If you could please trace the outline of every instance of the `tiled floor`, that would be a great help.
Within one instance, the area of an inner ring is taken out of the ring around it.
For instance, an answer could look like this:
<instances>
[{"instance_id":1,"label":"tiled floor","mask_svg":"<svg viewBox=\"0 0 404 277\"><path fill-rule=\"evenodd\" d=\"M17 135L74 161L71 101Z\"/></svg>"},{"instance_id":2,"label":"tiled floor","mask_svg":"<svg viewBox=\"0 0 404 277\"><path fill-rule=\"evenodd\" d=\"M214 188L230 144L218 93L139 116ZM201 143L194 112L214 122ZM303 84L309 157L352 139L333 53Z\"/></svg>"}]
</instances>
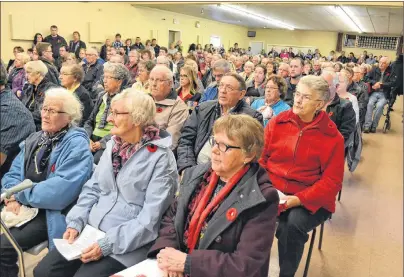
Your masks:
<instances>
[{"instance_id":1,"label":"tiled floor","mask_svg":"<svg viewBox=\"0 0 404 277\"><path fill-rule=\"evenodd\" d=\"M322 252L317 249L319 233L318 229L315 247L313 251L309 273L309 277L403 277L403 126L402 122L403 104L401 97L395 105L395 111L391 113L392 127L388 134L383 134L380 130L375 134L364 134L364 146L361 163L353 174L346 170L341 202L337 203L337 210L332 219L325 224ZM270 277L277 277L279 270L277 266L277 248L276 238L271 253ZM26 263L28 271L31 271L38 258L27 255ZM307 253L307 247L297 275L302 277ZM381 118L380 129L385 118ZM32 276L30 272L27 276Z\"/></svg>"}]
</instances>

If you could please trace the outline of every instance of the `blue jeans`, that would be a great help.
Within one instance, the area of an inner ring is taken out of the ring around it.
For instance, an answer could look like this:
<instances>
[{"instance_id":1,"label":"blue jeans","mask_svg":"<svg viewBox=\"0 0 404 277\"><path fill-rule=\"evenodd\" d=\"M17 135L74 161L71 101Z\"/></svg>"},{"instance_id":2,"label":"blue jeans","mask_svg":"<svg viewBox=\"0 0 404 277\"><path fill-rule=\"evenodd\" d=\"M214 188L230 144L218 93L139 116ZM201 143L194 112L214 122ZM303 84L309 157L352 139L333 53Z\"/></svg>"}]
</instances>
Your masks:
<instances>
[{"instance_id":1,"label":"blue jeans","mask_svg":"<svg viewBox=\"0 0 404 277\"><path fill-rule=\"evenodd\" d=\"M373 92L370 97L369 100L367 107L367 112L366 112L364 128L377 128L378 124L383 113L383 107L387 104L388 100L385 97L384 93L382 92ZM372 117L374 108L375 103L376 107L374 115L372 121Z\"/></svg>"}]
</instances>

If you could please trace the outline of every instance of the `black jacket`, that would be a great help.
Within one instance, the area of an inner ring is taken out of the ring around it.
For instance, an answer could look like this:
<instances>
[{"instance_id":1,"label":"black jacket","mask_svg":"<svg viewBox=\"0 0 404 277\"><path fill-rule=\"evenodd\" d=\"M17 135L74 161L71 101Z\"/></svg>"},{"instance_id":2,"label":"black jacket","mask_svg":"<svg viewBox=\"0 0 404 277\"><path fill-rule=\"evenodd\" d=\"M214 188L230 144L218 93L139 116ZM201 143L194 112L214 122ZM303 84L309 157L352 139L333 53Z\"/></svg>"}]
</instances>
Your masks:
<instances>
[{"instance_id":1,"label":"black jacket","mask_svg":"<svg viewBox=\"0 0 404 277\"><path fill-rule=\"evenodd\" d=\"M345 146L347 146L347 142L350 136L354 131L356 127L356 116L352 104L349 100L340 99L338 95L336 94L332 102L327 106L326 110L331 120L336 124L337 128L344 138Z\"/></svg>"},{"instance_id":2,"label":"black jacket","mask_svg":"<svg viewBox=\"0 0 404 277\"><path fill-rule=\"evenodd\" d=\"M31 84L24 86L23 93L21 101L28 109L32 114L36 127L36 131L41 130L41 107L43 103L45 95L45 92L49 89L58 86L48 81L45 77L37 87Z\"/></svg>"},{"instance_id":3,"label":"black jacket","mask_svg":"<svg viewBox=\"0 0 404 277\"><path fill-rule=\"evenodd\" d=\"M93 88L96 82L100 81L100 79L103 74L103 65L99 64L96 62L93 64L88 66L88 64L83 64L83 68L85 75L82 84L87 90L90 94L90 96L93 100L96 99L98 94L94 93L94 89Z\"/></svg>"},{"instance_id":4,"label":"black jacket","mask_svg":"<svg viewBox=\"0 0 404 277\"><path fill-rule=\"evenodd\" d=\"M79 58L80 49L84 48L85 50L86 48L86 44L82 41L80 40L75 43L72 39L69 43L69 49L68 49L70 53L75 53L76 58Z\"/></svg>"},{"instance_id":5,"label":"black jacket","mask_svg":"<svg viewBox=\"0 0 404 277\"><path fill-rule=\"evenodd\" d=\"M392 64L392 71L395 76L396 81L394 85L393 86L392 92L393 92L397 95L403 95L403 54L400 54L396 61Z\"/></svg>"},{"instance_id":6,"label":"black jacket","mask_svg":"<svg viewBox=\"0 0 404 277\"><path fill-rule=\"evenodd\" d=\"M177 162L179 172L182 172L186 168L197 165L197 156L207 141L211 134L214 122L221 116L221 107L217 100L211 101L203 102L194 109L190 116L186 121L182 129L177 150L178 159ZM234 108L232 114L246 114L256 118L263 125L263 118L262 114L254 110L242 99Z\"/></svg>"},{"instance_id":7,"label":"black jacket","mask_svg":"<svg viewBox=\"0 0 404 277\"><path fill-rule=\"evenodd\" d=\"M348 62L350 60L345 56L340 56L337 58L337 62L338 61L344 64Z\"/></svg>"},{"instance_id":8,"label":"black jacket","mask_svg":"<svg viewBox=\"0 0 404 277\"><path fill-rule=\"evenodd\" d=\"M296 88L297 85L292 85L290 81L290 77L287 77L285 80L287 84L287 91L285 95L283 100L291 107L293 107L294 101L294 96Z\"/></svg>"},{"instance_id":9,"label":"black jacket","mask_svg":"<svg viewBox=\"0 0 404 277\"><path fill-rule=\"evenodd\" d=\"M105 61L106 61L107 47L105 44L101 46L100 54L100 58L104 60Z\"/></svg>"},{"instance_id":10,"label":"black jacket","mask_svg":"<svg viewBox=\"0 0 404 277\"><path fill-rule=\"evenodd\" d=\"M382 90L384 93L386 99L390 99L390 94L391 88L395 85L396 81L396 77L395 76L391 71L391 67L388 67L385 71L383 76L381 88L377 90L378 91ZM376 83L380 81L381 76L381 72L380 68L376 68L367 74L367 75L371 87ZM376 91L374 89L371 89L371 94Z\"/></svg>"},{"instance_id":11,"label":"black jacket","mask_svg":"<svg viewBox=\"0 0 404 277\"><path fill-rule=\"evenodd\" d=\"M358 83L353 82L348 86L347 91L353 95L357 97L359 109L359 116L361 124L364 123L367 109L367 105L369 100L369 95L367 91L366 86L362 81L363 85L359 85Z\"/></svg>"},{"instance_id":12,"label":"black jacket","mask_svg":"<svg viewBox=\"0 0 404 277\"><path fill-rule=\"evenodd\" d=\"M82 127L89 117L92 111L93 107L93 102L88 91L84 86L80 85L74 92L79 99L83 107L82 116L82 120L79 126Z\"/></svg>"},{"instance_id":13,"label":"black jacket","mask_svg":"<svg viewBox=\"0 0 404 277\"><path fill-rule=\"evenodd\" d=\"M56 85L60 85L59 74L58 70L55 65L48 61L48 60L41 57L38 59L41 60L46 66L48 70L48 72L45 77L49 81L54 84Z\"/></svg>"},{"instance_id":14,"label":"black jacket","mask_svg":"<svg viewBox=\"0 0 404 277\"><path fill-rule=\"evenodd\" d=\"M131 44L130 50L141 50L145 49L145 47L142 43L136 44L136 43L132 45ZM156 56L157 58L157 55Z\"/></svg>"},{"instance_id":15,"label":"black jacket","mask_svg":"<svg viewBox=\"0 0 404 277\"><path fill-rule=\"evenodd\" d=\"M50 43L52 47L53 57L55 59L59 57L59 50L61 45L67 45L67 44L66 40L62 37L58 35L57 36L55 39L50 35L48 35L48 36L44 38L44 42L46 42Z\"/></svg>"}]
</instances>

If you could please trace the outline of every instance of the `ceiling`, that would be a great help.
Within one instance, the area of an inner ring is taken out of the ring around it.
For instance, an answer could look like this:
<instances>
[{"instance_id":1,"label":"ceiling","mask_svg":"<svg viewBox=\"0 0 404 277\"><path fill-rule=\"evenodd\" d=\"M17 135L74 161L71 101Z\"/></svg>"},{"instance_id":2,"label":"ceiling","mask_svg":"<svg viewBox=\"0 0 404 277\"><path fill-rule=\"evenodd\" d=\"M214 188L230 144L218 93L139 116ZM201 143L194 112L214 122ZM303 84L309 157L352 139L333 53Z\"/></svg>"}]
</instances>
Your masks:
<instances>
[{"instance_id":1,"label":"ceiling","mask_svg":"<svg viewBox=\"0 0 404 277\"><path fill-rule=\"evenodd\" d=\"M246 4L232 4L250 12L277 20L292 26L297 30L311 30L324 31L347 32L356 32L355 27L353 27L336 12L333 5L291 4L267 3L250 3ZM349 6L339 3L345 10L350 11L351 18L360 26L364 33L390 35L397 35L402 33L403 29L403 7L391 6L366 6L362 5L354 6ZM278 26L247 16L236 14L221 8L219 4L194 4L190 3L164 4L142 4L138 3L138 5L150 7L207 19L257 29L263 28L280 29Z\"/></svg>"}]
</instances>

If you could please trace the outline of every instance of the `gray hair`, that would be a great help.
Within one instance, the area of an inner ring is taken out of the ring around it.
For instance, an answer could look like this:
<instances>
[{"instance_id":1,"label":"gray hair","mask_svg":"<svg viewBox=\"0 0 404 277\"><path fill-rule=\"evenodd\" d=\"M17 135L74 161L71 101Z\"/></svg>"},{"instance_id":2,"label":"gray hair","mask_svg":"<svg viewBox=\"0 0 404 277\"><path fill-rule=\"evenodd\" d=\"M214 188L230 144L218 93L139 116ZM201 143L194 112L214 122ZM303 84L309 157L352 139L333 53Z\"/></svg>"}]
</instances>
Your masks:
<instances>
[{"instance_id":1,"label":"gray hair","mask_svg":"<svg viewBox=\"0 0 404 277\"><path fill-rule=\"evenodd\" d=\"M151 125L155 123L156 107L155 103L152 97L148 94L137 90L133 88L123 89L123 91L117 95L112 99L112 103L121 100L125 100L126 107L131 115L133 120L134 124L138 124L142 127Z\"/></svg>"},{"instance_id":2,"label":"gray hair","mask_svg":"<svg viewBox=\"0 0 404 277\"><path fill-rule=\"evenodd\" d=\"M64 88L57 87L59 88L51 88L45 92L45 100L50 98L58 100L62 103L63 107L62 109L70 118L70 125L76 127L78 126L82 118L82 105L75 93L71 93Z\"/></svg>"},{"instance_id":3,"label":"gray hair","mask_svg":"<svg viewBox=\"0 0 404 277\"><path fill-rule=\"evenodd\" d=\"M231 70L231 66L229 62L224 59L218 59L213 65L213 70L222 70L226 73L230 72Z\"/></svg>"},{"instance_id":4,"label":"gray hair","mask_svg":"<svg viewBox=\"0 0 404 277\"><path fill-rule=\"evenodd\" d=\"M116 79L124 81L130 80L130 73L128 69L127 69L125 65L118 63L109 63L104 65L104 75L105 73L106 72L111 73Z\"/></svg>"},{"instance_id":5,"label":"gray hair","mask_svg":"<svg viewBox=\"0 0 404 277\"><path fill-rule=\"evenodd\" d=\"M304 85L308 87L310 91L317 93L320 99L324 101L326 103L328 103L330 99L330 94L329 85L328 83L323 77L319 76L307 75L309 76L305 76L299 80L298 87L302 85Z\"/></svg>"},{"instance_id":6,"label":"gray hair","mask_svg":"<svg viewBox=\"0 0 404 277\"><path fill-rule=\"evenodd\" d=\"M151 72L156 71L154 70L162 69L164 71L166 79L169 80L170 80L171 83L173 83L173 76L174 76L172 71L167 67L161 64L156 65L154 68L153 68Z\"/></svg>"},{"instance_id":7,"label":"gray hair","mask_svg":"<svg viewBox=\"0 0 404 277\"><path fill-rule=\"evenodd\" d=\"M48 72L48 68L46 66L42 61L38 60L36 61L31 61L25 64L24 68L26 72L29 71L31 72L40 74L43 77L45 77Z\"/></svg>"},{"instance_id":8,"label":"gray hair","mask_svg":"<svg viewBox=\"0 0 404 277\"><path fill-rule=\"evenodd\" d=\"M255 56L252 57L254 58L258 58L258 63L262 62L261 61L261 59L259 55L255 55Z\"/></svg>"},{"instance_id":9,"label":"gray hair","mask_svg":"<svg viewBox=\"0 0 404 277\"><path fill-rule=\"evenodd\" d=\"M239 75L238 73L232 72L230 73L228 73L223 76L228 76L232 77L236 79L239 85L239 90L241 91L245 91L246 89L246 84L244 78Z\"/></svg>"},{"instance_id":10,"label":"gray hair","mask_svg":"<svg viewBox=\"0 0 404 277\"><path fill-rule=\"evenodd\" d=\"M0 73L0 85L2 86L6 84L7 82L8 77L7 74L6 68L4 63L2 59L1 58Z\"/></svg>"}]
</instances>

